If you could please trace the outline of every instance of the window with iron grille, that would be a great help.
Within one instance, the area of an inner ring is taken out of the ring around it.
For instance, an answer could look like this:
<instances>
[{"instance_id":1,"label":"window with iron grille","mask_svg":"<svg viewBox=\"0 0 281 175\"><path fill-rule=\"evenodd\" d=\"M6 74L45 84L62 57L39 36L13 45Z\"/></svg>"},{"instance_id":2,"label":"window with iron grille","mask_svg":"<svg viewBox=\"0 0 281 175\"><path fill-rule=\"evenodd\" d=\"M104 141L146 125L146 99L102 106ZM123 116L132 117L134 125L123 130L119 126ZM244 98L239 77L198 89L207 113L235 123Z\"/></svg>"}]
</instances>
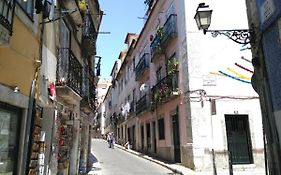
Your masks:
<instances>
[{"instance_id":1,"label":"window with iron grille","mask_svg":"<svg viewBox=\"0 0 281 175\"><path fill-rule=\"evenodd\" d=\"M164 119L165 118L160 118L162 119L158 119L158 126L159 140L164 140L165 138L165 128L164 124L165 126Z\"/></svg>"},{"instance_id":2,"label":"window with iron grille","mask_svg":"<svg viewBox=\"0 0 281 175\"><path fill-rule=\"evenodd\" d=\"M2 32L4 32L8 35L6 36L12 35L12 26L14 10L15 3L14 5L14 0L1 0L0 3L0 31L1 35L5 34ZM3 37L2 35L1 37Z\"/></svg>"},{"instance_id":3,"label":"window with iron grille","mask_svg":"<svg viewBox=\"0 0 281 175\"><path fill-rule=\"evenodd\" d=\"M226 129L227 138L228 146L228 150L230 151L231 155L231 159L233 164L249 164L253 163L252 147L251 142L250 131L248 117L247 115L225 115Z\"/></svg>"}]
</instances>

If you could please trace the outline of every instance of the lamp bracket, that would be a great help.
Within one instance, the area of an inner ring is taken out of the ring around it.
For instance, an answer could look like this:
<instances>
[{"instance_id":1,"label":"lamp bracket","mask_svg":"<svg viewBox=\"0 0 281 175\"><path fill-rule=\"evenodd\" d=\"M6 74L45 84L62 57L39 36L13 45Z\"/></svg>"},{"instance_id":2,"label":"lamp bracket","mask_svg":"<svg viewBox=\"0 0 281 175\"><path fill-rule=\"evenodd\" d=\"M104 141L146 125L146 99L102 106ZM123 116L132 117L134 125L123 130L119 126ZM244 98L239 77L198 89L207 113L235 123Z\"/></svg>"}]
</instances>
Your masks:
<instances>
[{"instance_id":1,"label":"lamp bracket","mask_svg":"<svg viewBox=\"0 0 281 175\"><path fill-rule=\"evenodd\" d=\"M204 30L204 34L206 34L206 32L210 32L211 33L213 37L217 37L219 35L223 35L227 37L233 41L240 44L246 45L250 43L251 35L250 37L251 31L248 29L237 29L233 30Z\"/></svg>"}]
</instances>

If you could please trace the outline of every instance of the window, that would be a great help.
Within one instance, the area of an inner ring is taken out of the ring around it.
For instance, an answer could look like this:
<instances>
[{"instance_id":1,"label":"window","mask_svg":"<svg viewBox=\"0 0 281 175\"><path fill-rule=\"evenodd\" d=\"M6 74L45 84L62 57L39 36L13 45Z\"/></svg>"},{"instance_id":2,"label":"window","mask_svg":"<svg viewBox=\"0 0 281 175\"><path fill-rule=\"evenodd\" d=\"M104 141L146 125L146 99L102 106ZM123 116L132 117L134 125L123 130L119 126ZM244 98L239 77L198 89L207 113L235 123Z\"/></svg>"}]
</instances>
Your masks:
<instances>
[{"instance_id":1,"label":"window","mask_svg":"<svg viewBox=\"0 0 281 175\"><path fill-rule=\"evenodd\" d=\"M165 125L164 120L164 118L160 118L162 119L158 119L158 126L159 140L164 140L165 138L165 128L164 123Z\"/></svg>"},{"instance_id":2,"label":"window","mask_svg":"<svg viewBox=\"0 0 281 175\"><path fill-rule=\"evenodd\" d=\"M22 9L26 12L29 17L33 17L34 1L35 0L16 0Z\"/></svg>"},{"instance_id":3,"label":"window","mask_svg":"<svg viewBox=\"0 0 281 175\"><path fill-rule=\"evenodd\" d=\"M146 130L147 144L147 149L150 149L151 147L151 138L150 127L150 123L147 123L146 126Z\"/></svg>"},{"instance_id":4,"label":"window","mask_svg":"<svg viewBox=\"0 0 281 175\"><path fill-rule=\"evenodd\" d=\"M162 78L161 71L162 71L162 67L159 67L156 72L156 79L158 83Z\"/></svg>"},{"instance_id":5,"label":"window","mask_svg":"<svg viewBox=\"0 0 281 175\"><path fill-rule=\"evenodd\" d=\"M9 36L13 35L12 34L12 27L13 17L14 5L14 1L8 0L1 0L0 3L0 32L1 34L0 39L0 43L7 43L8 45Z\"/></svg>"},{"instance_id":6,"label":"window","mask_svg":"<svg viewBox=\"0 0 281 175\"><path fill-rule=\"evenodd\" d=\"M20 110L14 107L6 105L0 103L0 174L16 174L17 161L18 153L19 130L21 113L20 114Z\"/></svg>"},{"instance_id":7,"label":"window","mask_svg":"<svg viewBox=\"0 0 281 175\"><path fill-rule=\"evenodd\" d=\"M253 159L251 142L248 117L247 115L226 115L225 118L226 126L226 130L228 146L228 150L230 151L231 155L231 159L233 164L249 164L253 163Z\"/></svg>"}]
</instances>

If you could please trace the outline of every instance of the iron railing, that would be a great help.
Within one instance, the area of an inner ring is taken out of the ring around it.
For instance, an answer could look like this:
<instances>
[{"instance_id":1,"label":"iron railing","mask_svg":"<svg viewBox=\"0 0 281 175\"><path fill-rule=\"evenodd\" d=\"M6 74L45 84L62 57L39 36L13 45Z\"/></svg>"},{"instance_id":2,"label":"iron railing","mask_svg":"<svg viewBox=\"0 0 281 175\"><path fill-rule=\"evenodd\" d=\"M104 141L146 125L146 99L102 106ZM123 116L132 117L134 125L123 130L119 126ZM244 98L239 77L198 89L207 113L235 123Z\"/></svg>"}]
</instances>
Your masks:
<instances>
[{"instance_id":1,"label":"iron railing","mask_svg":"<svg viewBox=\"0 0 281 175\"><path fill-rule=\"evenodd\" d=\"M93 25L92 19L90 14L86 14L84 17L83 31L82 32L83 40L82 45L85 49L85 54L91 55L95 54L96 36L97 38L96 32Z\"/></svg>"},{"instance_id":2,"label":"iron railing","mask_svg":"<svg viewBox=\"0 0 281 175\"><path fill-rule=\"evenodd\" d=\"M143 74L145 70L149 68L149 60L148 62L149 58L149 54L148 53L144 53L137 65L135 70L136 72L136 80L138 80L142 74Z\"/></svg>"},{"instance_id":3,"label":"iron railing","mask_svg":"<svg viewBox=\"0 0 281 175\"><path fill-rule=\"evenodd\" d=\"M156 56L162 53L162 49L160 43L161 45L161 40L160 36L156 35L155 36L152 42L151 43L150 47L151 53L151 62L153 61Z\"/></svg>"},{"instance_id":4,"label":"iron railing","mask_svg":"<svg viewBox=\"0 0 281 175\"><path fill-rule=\"evenodd\" d=\"M78 94L81 95L82 93L82 67L80 63L71 50L67 48L62 48L64 49L59 49L59 54L57 62L57 71L56 69L57 83L56 81L57 86L66 85L70 87L72 89Z\"/></svg>"},{"instance_id":5,"label":"iron railing","mask_svg":"<svg viewBox=\"0 0 281 175\"><path fill-rule=\"evenodd\" d=\"M97 106L96 105L96 100L97 102L96 95L96 88L92 80L91 82L90 80L89 85L89 98L90 106L95 110Z\"/></svg>"},{"instance_id":6,"label":"iron railing","mask_svg":"<svg viewBox=\"0 0 281 175\"><path fill-rule=\"evenodd\" d=\"M128 112L133 113L135 112L135 102L133 100L130 104L130 111Z\"/></svg>"},{"instance_id":7,"label":"iron railing","mask_svg":"<svg viewBox=\"0 0 281 175\"><path fill-rule=\"evenodd\" d=\"M0 3L0 24L9 31L9 34L12 35L12 26L14 10L15 4L15 0L1 0Z\"/></svg>"},{"instance_id":8,"label":"iron railing","mask_svg":"<svg viewBox=\"0 0 281 175\"><path fill-rule=\"evenodd\" d=\"M150 95L148 94L146 94L140 98L136 103L136 114L138 114L146 110L150 107Z\"/></svg>"},{"instance_id":9,"label":"iron railing","mask_svg":"<svg viewBox=\"0 0 281 175\"><path fill-rule=\"evenodd\" d=\"M152 100L153 104L159 104L166 101L174 94L171 93L176 92L178 92L178 72L176 72L171 74L170 74L165 77L162 79L154 86L153 87L151 91L152 93Z\"/></svg>"},{"instance_id":10,"label":"iron railing","mask_svg":"<svg viewBox=\"0 0 281 175\"><path fill-rule=\"evenodd\" d=\"M81 101L80 106L83 107L87 107L85 106L92 108L92 109L96 109L97 106L96 105L97 100L96 99L96 89L93 81L91 77L90 79L91 74L90 76L89 68L86 64L83 69L83 74L82 87L81 96L84 98Z\"/></svg>"},{"instance_id":11,"label":"iron railing","mask_svg":"<svg viewBox=\"0 0 281 175\"><path fill-rule=\"evenodd\" d=\"M163 35L161 39L161 45L166 45L168 43L169 39L170 39L177 36L177 15L175 14L171 14L166 21L163 27Z\"/></svg>"}]
</instances>

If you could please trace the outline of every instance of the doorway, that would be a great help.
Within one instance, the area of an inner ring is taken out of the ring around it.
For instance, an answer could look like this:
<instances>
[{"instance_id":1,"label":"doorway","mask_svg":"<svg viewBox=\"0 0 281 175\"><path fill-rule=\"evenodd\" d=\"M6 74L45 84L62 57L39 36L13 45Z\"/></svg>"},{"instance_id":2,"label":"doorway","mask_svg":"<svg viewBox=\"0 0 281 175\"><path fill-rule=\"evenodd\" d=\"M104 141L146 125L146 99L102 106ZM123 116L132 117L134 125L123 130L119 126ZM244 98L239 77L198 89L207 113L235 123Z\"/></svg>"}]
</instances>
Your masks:
<instances>
[{"instance_id":1,"label":"doorway","mask_svg":"<svg viewBox=\"0 0 281 175\"><path fill-rule=\"evenodd\" d=\"M152 128L153 132L152 130L153 134L153 138L152 136L153 144L153 153L156 153L157 152L156 137L156 123L154 120L152 123Z\"/></svg>"},{"instance_id":2,"label":"doorway","mask_svg":"<svg viewBox=\"0 0 281 175\"><path fill-rule=\"evenodd\" d=\"M180 143L180 139L179 124L178 115L177 113L173 115L172 116L172 130L173 136L174 152L174 160L176 163L180 163L181 161L181 152Z\"/></svg>"},{"instance_id":3,"label":"doorway","mask_svg":"<svg viewBox=\"0 0 281 175\"><path fill-rule=\"evenodd\" d=\"M225 115L226 129L227 138L228 146L228 150L230 151L231 155L231 159L233 164L249 164L253 163L252 147L251 140L249 124L248 115Z\"/></svg>"}]
</instances>

